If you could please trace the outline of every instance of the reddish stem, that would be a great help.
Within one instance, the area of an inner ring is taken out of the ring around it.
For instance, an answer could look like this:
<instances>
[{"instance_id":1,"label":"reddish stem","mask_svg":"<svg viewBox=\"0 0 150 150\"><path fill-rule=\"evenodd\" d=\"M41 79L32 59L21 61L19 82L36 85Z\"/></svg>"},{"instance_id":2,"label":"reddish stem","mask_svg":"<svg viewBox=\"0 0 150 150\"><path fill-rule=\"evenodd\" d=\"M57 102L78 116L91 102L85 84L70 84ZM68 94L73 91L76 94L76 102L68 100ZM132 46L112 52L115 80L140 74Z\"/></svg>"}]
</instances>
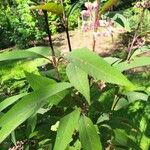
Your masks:
<instances>
[{"instance_id":1,"label":"reddish stem","mask_svg":"<svg viewBox=\"0 0 150 150\"><path fill-rule=\"evenodd\" d=\"M143 21L144 17L145 8L143 8L140 18L139 22L134 34L131 44L130 43L128 49L128 53L127 60L129 61L132 55L132 52L134 44L136 41L138 37L137 33L138 35L138 30L139 30L141 23L142 25L142 19Z\"/></svg>"},{"instance_id":2,"label":"reddish stem","mask_svg":"<svg viewBox=\"0 0 150 150\"><path fill-rule=\"evenodd\" d=\"M100 15L99 11L100 5L100 0L97 0L97 6L98 4L96 11L94 25L94 33L95 33L97 32L99 19ZM95 51L96 41L96 39L95 34L93 34L93 46L92 47L93 51Z\"/></svg>"}]
</instances>

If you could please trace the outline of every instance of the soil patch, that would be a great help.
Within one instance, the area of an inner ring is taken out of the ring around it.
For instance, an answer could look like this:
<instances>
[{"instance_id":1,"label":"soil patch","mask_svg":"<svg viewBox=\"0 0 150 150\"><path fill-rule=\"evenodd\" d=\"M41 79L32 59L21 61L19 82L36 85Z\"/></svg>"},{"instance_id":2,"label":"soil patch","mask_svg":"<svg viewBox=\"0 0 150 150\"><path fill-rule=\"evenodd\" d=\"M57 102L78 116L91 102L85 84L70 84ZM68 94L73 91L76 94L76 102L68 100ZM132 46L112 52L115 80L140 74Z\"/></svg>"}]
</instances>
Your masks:
<instances>
[{"instance_id":1,"label":"soil patch","mask_svg":"<svg viewBox=\"0 0 150 150\"><path fill-rule=\"evenodd\" d=\"M106 36L108 37L103 36L97 37L95 51L103 56L107 56L111 54L120 47L124 47L123 46L121 43L120 33L121 34L123 34L125 31L119 28L114 28L113 31L114 31L113 36L113 41L111 36ZM91 50L92 50L93 40L93 33L89 31L90 32L83 32L80 30L76 30L74 31L70 31L70 37L71 45L73 50L85 47ZM59 49L60 49L62 53L66 53L69 52L66 35L65 33L60 33L62 34L56 35L53 37L54 41L54 46Z\"/></svg>"}]
</instances>

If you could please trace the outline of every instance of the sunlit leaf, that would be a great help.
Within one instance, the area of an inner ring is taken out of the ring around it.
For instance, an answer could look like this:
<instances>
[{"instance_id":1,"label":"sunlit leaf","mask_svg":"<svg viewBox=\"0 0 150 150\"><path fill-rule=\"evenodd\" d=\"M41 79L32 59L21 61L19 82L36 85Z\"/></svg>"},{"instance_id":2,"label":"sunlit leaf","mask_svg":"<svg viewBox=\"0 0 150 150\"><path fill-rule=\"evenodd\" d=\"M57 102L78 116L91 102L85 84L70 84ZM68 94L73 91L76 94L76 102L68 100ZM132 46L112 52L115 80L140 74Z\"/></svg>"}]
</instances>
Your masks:
<instances>
[{"instance_id":1,"label":"sunlit leaf","mask_svg":"<svg viewBox=\"0 0 150 150\"><path fill-rule=\"evenodd\" d=\"M41 88L44 88L45 86L54 84L57 82L55 80L47 78L47 77L42 76L27 72L25 72L25 73L27 80L33 89L33 90L37 90Z\"/></svg>"},{"instance_id":2,"label":"sunlit leaf","mask_svg":"<svg viewBox=\"0 0 150 150\"><path fill-rule=\"evenodd\" d=\"M7 108L7 107L11 105L17 101L24 96L28 94L29 93L21 93L21 94L10 97L6 98L5 100L0 103L0 112Z\"/></svg>"},{"instance_id":3,"label":"sunlit leaf","mask_svg":"<svg viewBox=\"0 0 150 150\"><path fill-rule=\"evenodd\" d=\"M46 99L49 97L54 95L66 89L71 87L72 86L68 83L63 82L61 83L57 83L52 85L48 85L44 88L42 88L29 94L26 96L25 96L15 105L6 113L0 118L0 143L17 127L22 123L36 112L41 107L46 103Z\"/></svg>"},{"instance_id":4,"label":"sunlit leaf","mask_svg":"<svg viewBox=\"0 0 150 150\"><path fill-rule=\"evenodd\" d=\"M79 134L81 142L81 143L83 150L102 150L102 146L101 144L100 137L99 137L95 127L90 119L85 116L81 116L80 120L79 121Z\"/></svg>"},{"instance_id":5,"label":"sunlit leaf","mask_svg":"<svg viewBox=\"0 0 150 150\"><path fill-rule=\"evenodd\" d=\"M126 31L129 31L130 33L131 30L129 21L121 14L117 13L117 15L116 13L112 19L118 24L126 29Z\"/></svg>"},{"instance_id":6,"label":"sunlit leaf","mask_svg":"<svg viewBox=\"0 0 150 150\"><path fill-rule=\"evenodd\" d=\"M75 50L70 53L66 56L67 58L70 62L78 67L87 73L92 76L97 80L102 80L106 82L117 84L128 87L129 88L134 88L134 85L120 72L115 68L113 67L109 64L102 58L93 52L92 52L89 50L84 48L84 49Z\"/></svg>"},{"instance_id":7,"label":"sunlit leaf","mask_svg":"<svg viewBox=\"0 0 150 150\"><path fill-rule=\"evenodd\" d=\"M50 51L48 47L33 47L35 48L30 48L26 50L15 50L13 51L0 53L0 61L14 60L21 59L32 58L41 57L45 57L46 54L47 56L50 55ZM37 53L36 51L37 49Z\"/></svg>"},{"instance_id":8,"label":"sunlit leaf","mask_svg":"<svg viewBox=\"0 0 150 150\"><path fill-rule=\"evenodd\" d=\"M33 90L37 90L41 88L45 88L45 86L49 85L47 84L51 85L56 83L56 81L52 79L50 79L46 77L38 75L31 73L26 72L25 75L26 73L27 80L33 89ZM48 102L49 100L50 104L53 104L57 105L68 93L67 91L63 91L59 93L56 93L58 94L52 96L47 99Z\"/></svg>"},{"instance_id":9,"label":"sunlit leaf","mask_svg":"<svg viewBox=\"0 0 150 150\"><path fill-rule=\"evenodd\" d=\"M90 104L90 91L88 78L88 74L79 68L72 64L69 64L66 69L67 77L68 75L69 80L76 89L84 96L89 104Z\"/></svg>"},{"instance_id":10,"label":"sunlit leaf","mask_svg":"<svg viewBox=\"0 0 150 150\"><path fill-rule=\"evenodd\" d=\"M149 150L150 148L150 138L144 134L143 133L140 143L140 147L141 145L142 150Z\"/></svg>"},{"instance_id":11,"label":"sunlit leaf","mask_svg":"<svg viewBox=\"0 0 150 150\"><path fill-rule=\"evenodd\" d=\"M100 10L100 14L102 14L106 12L108 10L113 6L117 4L118 0L108 0L102 7Z\"/></svg>"},{"instance_id":12,"label":"sunlit leaf","mask_svg":"<svg viewBox=\"0 0 150 150\"><path fill-rule=\"evenodd\" d=\"M49 47L32 47L34 48L30 48L26 50L15 50L13 51L0 53L0 62L3 61L13 60L17 60L31 58L44 58L49 59L49 58L51 55L51 51ZM59 52L57 50L56 52L56 56L59 56Z\"/></svg>"},{"instance_id":13,"label":"sunlit leaf","mask_svg":"<svg viewBox=\"0 0 150 150\"><path fill-rule=\"evenodd\" d=\"M64 14L63 13L63 8L61 4L52 2L48 2L50 3L47 3L35 6L32 6L31 9L35 9L48 11L55 14L60 15Z\"/></svg>"},{"instance_id":14,"label":"sunlit leaf","mask_svg":"<svg viewBox=\"0 0 150 150\"><path fill-rule=\"evenodd\" d=\"M115 65L114 64L115 68L116 68L122 72L123 71L135 68L137 67L148 66L150 65L150 57L146 57L142 56L144 57L135 57L129 61L122 62Z\"/></svg>"},{"instance_id":15,"label":"sunlit leaf","mask_svg":"<svg viewBox=\"0 0 150 150\"><path fill-rule=\"evenodd\" d=\"M141 47L140 47L134 51L134 52L131 57L131 59L137 56L145 53L149 53L150 51L150 45L145 45Z\"/></svg>"},{"instance_id":16,"label":"sunlit leaf","mask_svg":"<svg viewBox=\"0 0 150 150\"><path fill-rule=\"evenodd\" d=\"M115 110L118 110L126 106L127 106L132 103L138 100L147 101L148 99L148 95L144 93L136 92L129 92L122 94L126 96L126 100L125 98L120 98L116 106L115 105Z\"/></svg>"},{"instance_id":17,"label":"sunlit leaf","mask_svg":"<svg viewBox=\"0 0 150 150\"><path fill-rule=\"evenodd\" d=\"M105 57L104 60L110 64L114 64L120 62L121 60L121 59L114 57Z\"/></svg>"},{"instance_id":18,"label":"sunlit leaf","mask_svg":"<svg viewBox=\"0 0 150 150\"><path fill-rule=\"evenodd\" d=\"M80 114L80 110L78 109L75 110L61 119L59 125L57 132L57 134L55 143L54 148L53 150L65 150L68 144L71 142L73 133L74 131L77 127L78 122Z\"/></svg>"}]
</instances>

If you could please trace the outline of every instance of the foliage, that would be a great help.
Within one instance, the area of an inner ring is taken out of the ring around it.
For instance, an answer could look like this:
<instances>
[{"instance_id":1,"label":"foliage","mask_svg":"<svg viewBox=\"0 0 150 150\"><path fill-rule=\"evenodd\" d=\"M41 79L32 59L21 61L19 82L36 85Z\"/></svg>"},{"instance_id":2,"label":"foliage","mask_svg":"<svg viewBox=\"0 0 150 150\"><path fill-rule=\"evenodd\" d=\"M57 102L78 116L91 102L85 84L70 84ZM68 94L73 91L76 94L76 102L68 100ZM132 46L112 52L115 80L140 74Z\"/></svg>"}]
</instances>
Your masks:
<instances>
[{"instance_id":1,"label":"foliage","mask_svg":"<svg viewBox=\"0 0 150 150\"><path fill-rule=\"evenodd\" d=\"M19 48L23 49L31 47L35 45L42 45L44 39L42 39L46 36L45 23L45 22L43 18L43 13L40 11L34 11L30 10L30 5L34 3L32 0L15 0L12 2L1 2L0 5L1 10L0 11L0 32L2 33L0 42L0 49L9 47L15 45ZM49 13L49 21L51 30L53 34L64 31L61 21L57 14ZM69 29L74 29L78 24L79 23L75 20L79 15L79 11L78 9L70 15L69 20ZM65 1L65 9L67 12L71 9L71 5L70 1ZM1 38L4 37L6 38Z\"/></svg>"},{"instance_id":2,"label":"foliage","mask_svg":"<svg viewBox=\"0 0 150 150\"><path fill-rule=\"evenodd\" d=\"M130 26L130 27L132 30L136 29L137 25L138 25L140 16L141 14L141 9L139 8L134 7L130 8L124 11L123 14L126 18L128 18ZM150 28L149 23L150 17L150 13L147 9L145 12L144 19L142 20L142 24L139 30L139 33L142 35L146 35L149 31Z\"/></svg>"},{"instance_id":3,"label":"foliage","mask_svg":"<svg viewBox=\"0 0 150 150\"><path fill-rule=\"evenodd\" d=\"M41 40L41 37L46 34L45 33L39 29L36 22L34 17L32 15L29 8L29 2L31 1L27 0L19 1L16 0L11 3L10 2L3 4L2 2L0 6L1 10L1 15L2 13L1 20L2 24L1 25L2 28L7 28L7 31L6 36L8 34L9 41L11 41L16 44L19 48L27 48L32 45L34 45L34 40Z\"/></svg>"},{"instance_id":4,"label":"foliage","mask_svg":"<svg viewBox=\"0 0 150 150\"><path fill-rule=\"evenodd\" d=\"M29 73L29 69L28 67L22 77L25 83L25 90L8 94L7 98L2 97L0 103L0 137L1 149L8 149L12 143L17 146L18 142L22 143L23 149L35 149L39 150L44 149L65 150L76 149L91 150L114 149L125 149L148 150L150 145L149 124L149 115L150 101L149 97L150 91L149 83L145 84L139 82L135 77L136 73L130 72L129 69L133 69L139 67L150 65L150 58L133 53L130 60L126 60L112 57L103 58L86 48L77 49L70 52L64 56L59 54L54 55L48 47L35 47L25 50L16 50L8 52L0 53L0 63L12 63L12 61L29 61L36 58L40 58L45 59L47 64L52 66L50 67L43 66L43 70L36 70L36 73ZM149 75L145 74L144 80L149 79ZM105 10L108 3L107 2L101 10Z\"/></svg>"},{"instance_id":5,"label":"foliage","mask_svg":"<svg viewBox=\"0 0 150 150\"><path fill-rule=\"evenodd\" d=\"M146 101L142 104L146 105L149 96L145 93L145 98L138 97L133 100L128 96L129 94L134 96L135 93L129 88L131 83L116 69L114 75L114 67L110 67L109 64L92 52L88 50L84 49L80 49L72 52L65 57L72 63L67 66L67 74L69 79L71 83L56 83L54 80L28 73L26 74L27 80L33 89L34 91L23 97L21 100L17 102L19 95L13 98L11 105L16 101L16 104L9 110L5 107L8 111L0 118L0 122L2 129L0 130L1 142L18 126L27 119L35 114L40 117L39 113L42 113L44 117L48 116L53 117L53 122L49 122L47 117L46 122L52 126L56 122L60 120L58 128L54 131L47 130L49 135L45 134L46 133L37 127L40 122L44 125L44 119L42 122L38 119L35 123L36 123L35 129L29 132L28 136L22 136L23 139L27 139L25 145L30 143L28 142L33 140L34 142L37 137L38 142L34 145L29 146L39 149L39 144L43 139L48 140L44 145L44 142L42 146L51 148L51 145L55 149L70 148L76 145L77 139L79 139L83 148L88 149L91 144L91 148L99 147L100 150L102 146L109 146L113 147L120 146L130 147L140 149L137 143L139 142L138 139L143 135L138 134L140 127L134 125L132 121L122 116L122 111L131 103L137 100ZM85 98L80 95L80 93L84 95L83 90L89 95L87 87L85 84L84 79L87 83L87 78L86 73L92 76L94 80L90 84L90 102L86 95ZM97 87L100 79L117 84L123 84L126 88L121 87L123 86L112 85L107 83L105 88L101 90ZM58 97L52 98L55 94L55 96L59 93L67 88L69 88L73 85L76 89L72 88L60 100L56 103L58 101ZM103 129L108 130L108 137L102 132ZM77 85L75 84L77 83L72 80L76 78L81 83ZM76 72L70 65L75 65L76 68L79 67ZM65 141L61 145L57 144L60 139ZM125 104L124 103L120 103L127 100L130 101L130 99L133 101ZM5 102L7 107L7 101L8 101L8 107L10 102L8 100L4 100L1 104ZM9 126L13 120L16 122L13 126ZM123 125L120 121L122 119L127 123ZM97 72L97 68L101 67L100 73ZM89 142L84 143L86 138L89 138ZM55 110L59 110L58 115L55 114ZM112 144L107 143L107 140L111 140ZM15 130L17 134L19 131L19 127ZM57 136L48 136L51 135L55 135L57 130ZM45 58L47 56L42 54L41 56ZM109 69L109 75L107 72L107 66ZM106 65L100 67L101 63ZM86 65L91 66L89 70ZM16 117L12 120L14 113ZM53 143L56 137L56 144ZM11 52L9 52L10 58L11 60ZM9 59L7 57L6 59L1 61L5 61ZM139 96L142 94L141 92L138 92ZM114 102L118 100L119 98L119 103L118 103ZM124 144L128 141L129 143L128 145ZM139 137L137 140L135 134ZM6 54L2 53L1 57ZM101 108L97 111L97 107ZM116 119L120 122L116 123ZM131 63L131 68L134 67ZM42 86L46 87L43 90ZM44 135L41 138L40 134ZM73 121L69 119L74 118ZM74 78L71 74L75 75ZM109 94L111 99L108 98ZM96 59L96 62L92 61ZM128 97L124 97L125 94ZM96 134L100 132L100 135ZM108 138L109 136L114 138ZM100 142L100 136L102 144ZM24 130L23 127L19 126ZM135 129L134 133L132 130ZM92 138L89 136L94 136ZM108 114L111 112L111 115ZM76 76L75 74L79 74ZM118 78L114 77L118 76ZM77 109L77 107L81 109ZM75 116L77 117L75 120Z\"/></svg>"}]
</instances>

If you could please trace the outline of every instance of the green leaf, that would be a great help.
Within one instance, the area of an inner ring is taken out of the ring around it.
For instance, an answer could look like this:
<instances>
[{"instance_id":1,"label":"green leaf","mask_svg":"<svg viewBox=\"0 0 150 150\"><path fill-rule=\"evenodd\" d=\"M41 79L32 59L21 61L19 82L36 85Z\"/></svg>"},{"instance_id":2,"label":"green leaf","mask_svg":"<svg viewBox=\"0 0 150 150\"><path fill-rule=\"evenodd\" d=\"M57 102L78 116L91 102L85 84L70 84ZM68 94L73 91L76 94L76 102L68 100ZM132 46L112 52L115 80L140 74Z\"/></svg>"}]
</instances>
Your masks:
<instances>
[{"instance_id":1,"label":"green leaf","mask_svg":"<svg viewBox=\"0 0 150 150\"><path fill-rule=\"evenodd\" d=\"M34 58L38 57L39 56L33 53L28 51L23 51L17 50L15 51L8 52L0 53L0 61L2 61L15 60L19 59Z\"/></svg>"},{"instance_id":2,"label":"green leaf","mask_svg":"<svg viewBox=\"0 0 150 150\"><path fill-rule=\"evenodd\" d=\"M116 105L114 110L118 110L134 102L138 100L147 101L148 99L148 95L143 93L137 92L126 92L128 93L123 93L123 96L124 94L127 98L128 99L122 98L120 98L117 104L118 105Z\"/></svg>"},{"instance_id":3,"label":"green leaf","mask_svg":"<svg viewBox=\"0 0 150 150\"><path fill-rule=\"evenodd\" d=\"M0 62L3 61L13 60L17 60L31 58L44 58L49 59L49 58L51 55L51 51L49 47L33 47L31 48L30 48L26 50L15 50L13 51L0 53ZM58 55L59 57L59 53L57 50L56 52L56 56Z\"/></svg>"},{"instance_id":4,"label":"green leaf","mask_svg":"<svg viewBox=\"0 0 150 150\"><path fill-rule=\"evenodd\" d=\"M110 64L114 64L120 62L121 60L121 59L114 57L105 57L104 60Z\"/></svg>"},{"instance_id":5,"label":"green leaf","mask_svg":"<svg viewBox=\"0 0 150 150\"><path fill-rule=\"evenodd\" d=\"M115 128L123 129L130 132L132 129L132 133L137 134L139 134L140 136L141 133L139 128L137 124L133 123L133 121L128 116L126 117L122 115L123 116L118 116L120 115L119 112L119 111L115 113L117 114L112 114L111 118L109 115L109 119L106 121L105 121L107 125L111 127L111 129L117 129Z\"/></svg>"},{"instance_id":6,"label":"green leaf","mask_svg":"<svg viewBox=\"0 0 150 150\"><path fill-rule=\"evenodd\" d=\"M123 71L131 69L138 67L146 66L150 65L150 57L146 57L142 56L144 57L135 57L129 61L124 61L126 62L119 63L113 66L122 72Z\"/></svg>"},{"instance_id":7,"label":"green leaf","mask_svg":"<svg viewBox=\"0 0 150 150\"><path fill-rule=\"evenodd\" d=\"M64 14L63 13L63 9L62 5L57 3L51 2L47 3L46 3L42 5L32 6L31 9L35 9L48 11L55 14L60 15Z\"/></svg>"},{"instance_id":8,"label":"green leaf","mask_svg":"<svg viewBox=\"0 0 150 150\"><path fill-rule=\"evenodd\" d=\"M51 85L56 83L56 81L43 76L32 74L34 73L30 73L26 72L25 75L26 73L27 80L33 89L33 90L37 90L41 88L45 88L45 86L49 85L47 84ZM56 93L58 94L52 96L47 99L48 102L49 100L50 104L54 104L57 105L68 93L67 91L63 91L59 93Z\"/></svg>"},{"instance_id":9,"label":"green leaf","mask_svg":"<svg viewBox=\"0 0 150 150\"><path fill-rule=\"evenodd\" d=\"M27 120L27 126L26 133L27 137L30 137L30 134L33 133L33 132L35 129L37 122L37 115L36 114L32 116Z\"/></svg>"},{"instance_id":10,"label":"green leaf","mask_svg":"<svg viewBox=\"0 0 150 150\"><path fill-rule=\"evenodd\" d=\"M57 82L52 79L50 79L46 77L42 76L27 72L25 72L25 73L27 80L33 89L33 90L37 90L41 88L43 88L48 85L51 85L56 83Z\"/></svg>"},{"instance_id":11,"label":"green leaf","mask_svg":"<svg viewBox=\"0 0 150 150\"><path fill-rule=\"evenodd\" d=\"M78 122L80 114L80 110L78 109L75 110L61 119L60 122L57 132L56 141L55 140L54 150L65 150L67 146L71 141L72 139L72 135L74 131L77 127Z\"/></svg>"},{"instance_id":12,"label":"green leaf","mask_svg":"<svg viewBox=\"0 0 150 150\"><path fill-rule=\"evenodd\" d=\"M87 0L80 0L78 1L74 1L74 2L71 6L67 14L68 19L71 15L73 15L73 13L77 10L78 10L83 6L86 1Z\"/></svg>"},{"instance_id":13,"label":"green leaf","mask_svg":"<svg viewBox=\"0 0 150 150\"><path fill-rule=\"evenodd\" d=\"M66 69L67 77L68 75L69 80L74 87L84 96L89 104L90 104L90 90L88 78L88 74L79 68L72 64L69 64Z\"/></svg>"},{"instance_id":14,"label":"green leaf","mask_svg":"<svg viewBox=\"0 0 150 150\"><path fill-rule=\"evenodd\" d=\"M57 83L52 85L48 85L44 88L42 88L36 91L32 92L26 96L25 96L15 105L6 113L0 118L0 143L17 127L27 119L31 116L41 107L46 103L46 99L51 96L56 94L66 89L71 87L72 86L68 83L63 82L61 83Z\"/></svg>"},{"instance_id":15,"label":"green leaf","mask_svg":"<svg viewBox=\"0 0 150 150\"><path fill-rule=\"evenodd\" d=\"M118 145L123 146L125 146L129 148L132 148L136 150L141 150L141 149L135 141L136 139L133 140L124 130L118 129L114 129L115 138L115 142L117 142L116 145L120 144Z\"/></svg>"},{"instance_id":16,"label":"green leaf","mask_svg":"<svg viewBox=\"0 0 150 150\"><path fill-rule=\"evenodd\" d=\"M150 138L148 137L144 134L143 133L140 143L142 150L149 150L150 148Z\"/></svg>"},{"instance_id":17,"label":"green leaf","mask_svg":"<svg viewBox=\"0 0 150 150\"><path fill-rule=\"evenodd\" d=\"M115 107L114 110L116 110L116 111L124 107L125 107L130 104L127 99L126 99L122 97L123 98L120 98Z\"/></svg>"},{"instance_id":18,"label":"green leaf","mask_svg":"<svg viewBox=\"0 0 150 150\"><path fill-rule=\"evenodd\" d=\"M116 13L112 19L118 24L123 27L128 31L130 32L131 30L129 21L121 14L117 13L117 15Z\"/></svg>"},{"instance_id":19,"label":"green leaf","mask_svg":"<svg viewBox=\"0 0 150 150\"><path fill-rule=\"evenodd\" d=\"M106 12L108 10L113 6L117 4L118 0L109 0L101 7L100 12L100 14L102 14Z\"/></svg>"},{"instance_id":20,"label":"green leaf","mask_svg":"<svg viewBox=\"0 0 150 150\"><path fill-rule=\"evenodd\" d=\"M96 129L91 120L85 116L81 116L80 120L79 121L79 134L81 142L81 144L83 148L83 150L102 150L102 146L101 143L100 138L97 133Z\"/></svg>"},{"instance_id":21,"label":"green leaf","mask_svg":"<svg viewBox=\"0 0 150 150\"><path fill-rule=\"evenodd\" d=\"M7 108L7 107L11 105L17 101L24 96L28 94L29 93L22 93L18 95L17 95L7 98L3 101L0 103L0 112Z\"/></svg>"},{"instance_id":22,"label":"green leaf","mask_svg":"<svg viewBox=\"0 0 150 150\"><path fill-rule=\"evenodd\" d=\"M102 93L101 94L99 98L99 100L102 104L103 108L103 113L106 112L108 113L111 109L113 104L113 101L117 92L117 88L111 88L107 90L106 90Z\"/></svg>"},{"instance_id":23,"label":"green leaf","mask_svg":"<svg viewBox=\"0 0 150 150\"><path fill-rule=\"evenodd\" d=\"M16 147L16 138L15 131L12 131L11 136L11 140Z\"/></svg>"},{"instance_id":24,"label":"green leaf","mask_svg":"<svg viewBox=\"0 0 150 150\"><path fill-rule=\"evenodd\" d=\"M109 114L105 113L101 115L100 116L97 120L97 124L102 122L105 121L109 120Z\"/></svg>"},{"instance_id":25,"label":"green leaf","mask_svg":"<svg viewBox=\"0 0 150 150\"><path fill-rule=\"evenodd\" d=\"M136 92L127 92L129 93L124 93L124 95L126 95L129 102L131 103L137 100L141 100L146 101L148 100L148 95L144 93Z\"/></svg>"},{"instance_id":26,"label":"green leaf","mask_svg":"<svg viewBox=\"0 0 150 150\"><path fill-rule=\"evenodd\" d=\"M97 80L102 80L111 83L117 84L128 87L129 88L134 88L134 85L120 72L117 69L113 67L109 64L102 58L98 56L98 55L93 52L89 51L89 50L84 48L84 49L75 50L70 53L66 56L69 61L87 73L92 76Z\"/></svg>"},{"instance_id":27,"label":"green leaf","mask_svg":"<svg viewBox=\"0 0 150 150\"><path fill-rule=\"evenodd\" d=\"M48 59L49 59L50 56L52 56L51 49L50 47L36 46L38 47L33 47L26 50L27 51L33 52L34 53L42 57L44 57ZM60 56L60 51L56 49L55 50L55 54L56 56Z\"/></svg>"},{"instance_id":28,"label":"green leaf","mask_svg":"<svg viewBox=\"0 0 150 150\"><path fill-rule=\"evenodd\" d=\"M141 47L140 47L134 51L131 57L131 59L135 57L145 53L149 53L150 51L150 45L145 45Z\"/></svg>"}]
</instances>

